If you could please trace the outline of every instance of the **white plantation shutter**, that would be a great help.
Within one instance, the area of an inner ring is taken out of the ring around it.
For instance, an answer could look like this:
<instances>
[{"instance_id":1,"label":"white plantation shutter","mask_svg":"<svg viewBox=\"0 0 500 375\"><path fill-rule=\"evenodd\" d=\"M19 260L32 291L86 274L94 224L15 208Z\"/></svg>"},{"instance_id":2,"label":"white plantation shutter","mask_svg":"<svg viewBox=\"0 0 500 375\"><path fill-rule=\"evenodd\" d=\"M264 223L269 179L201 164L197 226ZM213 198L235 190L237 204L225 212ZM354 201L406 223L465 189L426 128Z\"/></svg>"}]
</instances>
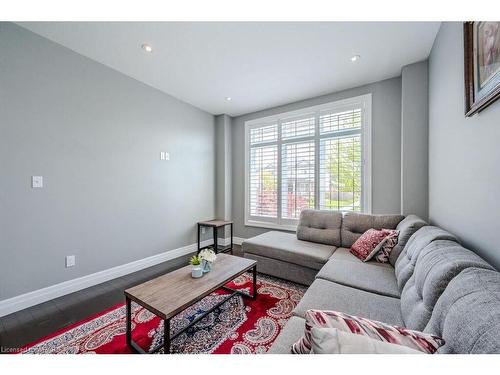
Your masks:
<instances>
[{"instance_id":1,"label":"white plantation shutter","mask_svg":"<svg viewBox=\"0 0 500 375\"><path fill-rule=\"evenodd\" d=\"M252 120L246 123L246 193L245 224L249 225L293 229L303 209L308 208L347 211L370 211L370 194L371 171L370 153L371 135L371 95L364 96L316 106L258 120Z\"/></svg>"},{"instance_id":2,"label":"white plantation shutter","mask_svg":"<svg viewBox=\"0 0 500 375\"><path fill-rule=\"evenodd\" d=\"M255 147L251 149L250 166L250 213L252 216L273 217L277 217L277 145L271 145L269 146Z\"/></svg>"},{"instance_id":3,"label":"white plantation shutter","mask_svg":"<svg viewBox=\"0 0 500 375\"><path fill-rule=\"evenodd\" d=\"M282 122L281 127L281 137L283 140L302 137L312 136L315 132L315 116L307 116L309 117L291 120L287 120Z\"/></svg>"},{"instance_id":4,"label":"white plantation shutter","mask_svg":"<svg viewBox=\"0 0 500 375\"><path fill-rule=\"evenodd\" d=\"M281 208L282 218L289 219L297 219L304 208L314 208L315 182L315 146L314 142L305 142L303 143L295 143L283 144L282 148L281 171Z\"/></svg>"},{"instance_id":5,"label":"white plantation shutter","mask_svg":"<svg viewBox=\"0 0 500 375\"><path fill-rule=\"evenodd\" d=\"M278 133L277 130L277 123L272 125L267 125L260 127L251 129L250 134L250 144L253 145L266 142L272 142L277 140Z\"/></svg>"},{"instance_id":6,"label":"white plantation shutter","mask_svg":"<svg viewBox=\"0 0 500 375\"><path fill-rule=\"evenodd\" d=\"M357 129L361 130L361 108L357 108L352 110L335 113L330 111L321 113L319 120L320 126L320 133L322 134L343 131Z\"/></svg>"},{"instance_id":7,"label":"white plantation shutter","mask_svg":"<svg viewBox=\"0 0 500 375\"><path fill-rule=\"evenodd\" d=\"M272 125L267 125L251 129L250 134L250 165L249 188L249 205L250 215L263 218L277 218L277 209L278 205L277 198L277 186L278 182L277 163L278 147L276 143L278 134L277 124Z\"/></svg>"}]
</instances>

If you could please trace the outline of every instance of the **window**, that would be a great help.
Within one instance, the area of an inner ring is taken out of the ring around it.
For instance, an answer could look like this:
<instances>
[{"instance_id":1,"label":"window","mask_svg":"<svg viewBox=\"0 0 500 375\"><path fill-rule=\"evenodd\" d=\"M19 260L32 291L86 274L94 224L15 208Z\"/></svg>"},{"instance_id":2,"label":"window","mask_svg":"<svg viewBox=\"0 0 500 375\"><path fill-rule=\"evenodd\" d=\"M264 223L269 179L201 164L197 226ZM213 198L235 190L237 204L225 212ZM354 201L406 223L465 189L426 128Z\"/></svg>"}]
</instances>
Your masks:
<instances>
[{"instance_id":1,"label":"window","mask_svg":"<svg viewBox=\"0 0 500 375\"><path fill-rule=\"evenodd\" d=\"M371 212L371 94L246 122L245 161L245 225L287 229L295 229L301 211L306 208L347 211Z\"/></svg>"},{"instance_id":2,"label":"window","mask_svg":"<svg viewBox=\"0 0 500 375\"><path fill-rule=\"evenodd\" d=\"M282 144L281 163L281 216L286 219L296 219L300 216L300 211L305 208L315 208L315 146L314 142L308 141L308 142L288 143Z\"/></svg>"}]
</instances>

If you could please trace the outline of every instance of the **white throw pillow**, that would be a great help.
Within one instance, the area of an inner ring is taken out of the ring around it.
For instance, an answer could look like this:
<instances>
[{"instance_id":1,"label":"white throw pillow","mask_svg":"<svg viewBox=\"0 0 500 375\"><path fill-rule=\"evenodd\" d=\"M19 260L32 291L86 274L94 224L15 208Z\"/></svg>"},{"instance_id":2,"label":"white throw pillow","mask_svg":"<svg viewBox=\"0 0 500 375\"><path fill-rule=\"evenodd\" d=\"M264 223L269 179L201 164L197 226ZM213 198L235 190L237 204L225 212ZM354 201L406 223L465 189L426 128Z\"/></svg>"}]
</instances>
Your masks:
<instances>
[{"instance_id":1,"label":"white throw pillow","mask_svg":"<svg viewBox=\"0 0 500 375\"><path fill-rule=\"evenodd\" d=\"M311 343L312 345L311 354L424 354L421 352L408 347L396 344L375 340L369 337L342 331L335 328L322 328L312 327Z\"/></svg>"}]
</instances>

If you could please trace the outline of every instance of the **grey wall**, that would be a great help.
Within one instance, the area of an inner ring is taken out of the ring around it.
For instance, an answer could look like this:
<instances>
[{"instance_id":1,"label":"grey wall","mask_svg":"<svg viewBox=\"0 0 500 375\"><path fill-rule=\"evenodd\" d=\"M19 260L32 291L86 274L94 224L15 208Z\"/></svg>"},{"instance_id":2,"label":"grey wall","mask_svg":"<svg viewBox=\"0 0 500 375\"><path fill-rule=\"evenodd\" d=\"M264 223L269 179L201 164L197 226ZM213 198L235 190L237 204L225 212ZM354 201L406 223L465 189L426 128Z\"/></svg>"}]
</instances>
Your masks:
<instances>
[{"instance_id":1,"label":"grey wall","mask_svg":"<svg viewBox=\"0 0 500 375\"><path fill-rule=\"evenodd\" d=\"M218 219L231 220L231 172L232 174L231 161L232 157L231 152L232 151L231 144L231 117L224 114L216 116L215 121L215 134L216 156L216 216Z\"/></svg>"},{"instance_id":2,"label":"grey wall","mask_svg":"<svg viewBox=\"0 0 500 375\"><path fill-rule=\"evenodd\" d=\"M370 93L372 93L372 213L400 213L400 201L401 115L401 78L397 77L367 85L266 110L237 117L232 122L233 173L232 177L233 194L232 207L233 219L235 223L235 236L247 238L263 233L266 229L244 226L244 125L245 121L293 110Z\"/></svg>"},{"instance_id":3,"label":"grey wall","mask_svg":"<svg viewBox=\"0 0 500 375\"><path fill-rule=\"evenodd\" d=\"M402 95L401 148L401 213L405 215L415 214L426 220L428 219L428 64L427 60L402 67Z\"/></svg>"},{"instance_id":4,"label":"grey wall","mask_svg":"<svg viewBox=\"0 0 500 375\"><path fill-rule=\"evenodd\" d=\"M215 215L214 124L213 116L145 85L12 24L1 23L0 31L0 300L180 247L195 243L195 223L199 220L210 219ZM43 175L44 189L30 189L31 175ZM77 265L72 268L65 268L65 255L76 254ZM170 162L158 160L161 150L170 152Z\"/></svg>"},{"instance_id":5,"label":"grey wall","mask_svg":"<svg viewBox=\"0 0 500 375\"><path fill-rule=\"evenodd\" d=\"M443 23L435 41L429 61L429 213L431 222L451 231L460 237L466 245L500 268L500 247L498 239L500 228L500 101L494 103L484 111L470 118L464 118L464 97L463 46L462 23Z\"/></svg>"}]
</instances>

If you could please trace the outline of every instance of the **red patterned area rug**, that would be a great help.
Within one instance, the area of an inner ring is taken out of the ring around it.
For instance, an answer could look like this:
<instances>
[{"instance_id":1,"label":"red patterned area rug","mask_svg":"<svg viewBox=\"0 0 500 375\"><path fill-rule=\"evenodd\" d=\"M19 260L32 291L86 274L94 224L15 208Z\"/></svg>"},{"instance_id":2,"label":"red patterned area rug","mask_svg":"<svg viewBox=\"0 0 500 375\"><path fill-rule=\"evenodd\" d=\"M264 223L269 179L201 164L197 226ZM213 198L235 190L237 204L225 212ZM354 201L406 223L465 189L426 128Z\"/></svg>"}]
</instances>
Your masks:
<instances>
[{"instance_id":1,"label":"red patterned area rug","mask_svg":"<svg viewBox=\"0 0 500 375\"><path fill-rule=\"evenodd\" d=\"M172 341L171 348L172 353L209 354L240 354L265 353L272 344L291 315L292 311L302 297L306 288L300 285L263 275L258 275L258 295L256 300L236 295ZM75 324L25 347L20 353L33 354L75 354L86 353L109 354L126 354L132 352L126 344L125 335L125 305L121 304L97 315ZM132 303L132 318L133 338L144 350L149 350L162 342L163 321L145 309ZM224 298L228 291L222 289L216 291L172 319L171 324L171 335L186 326L198 316ZM226 285L249 293L252 289L252 279L250 274L245 274Z\"/></svg>"}]
</instances>

